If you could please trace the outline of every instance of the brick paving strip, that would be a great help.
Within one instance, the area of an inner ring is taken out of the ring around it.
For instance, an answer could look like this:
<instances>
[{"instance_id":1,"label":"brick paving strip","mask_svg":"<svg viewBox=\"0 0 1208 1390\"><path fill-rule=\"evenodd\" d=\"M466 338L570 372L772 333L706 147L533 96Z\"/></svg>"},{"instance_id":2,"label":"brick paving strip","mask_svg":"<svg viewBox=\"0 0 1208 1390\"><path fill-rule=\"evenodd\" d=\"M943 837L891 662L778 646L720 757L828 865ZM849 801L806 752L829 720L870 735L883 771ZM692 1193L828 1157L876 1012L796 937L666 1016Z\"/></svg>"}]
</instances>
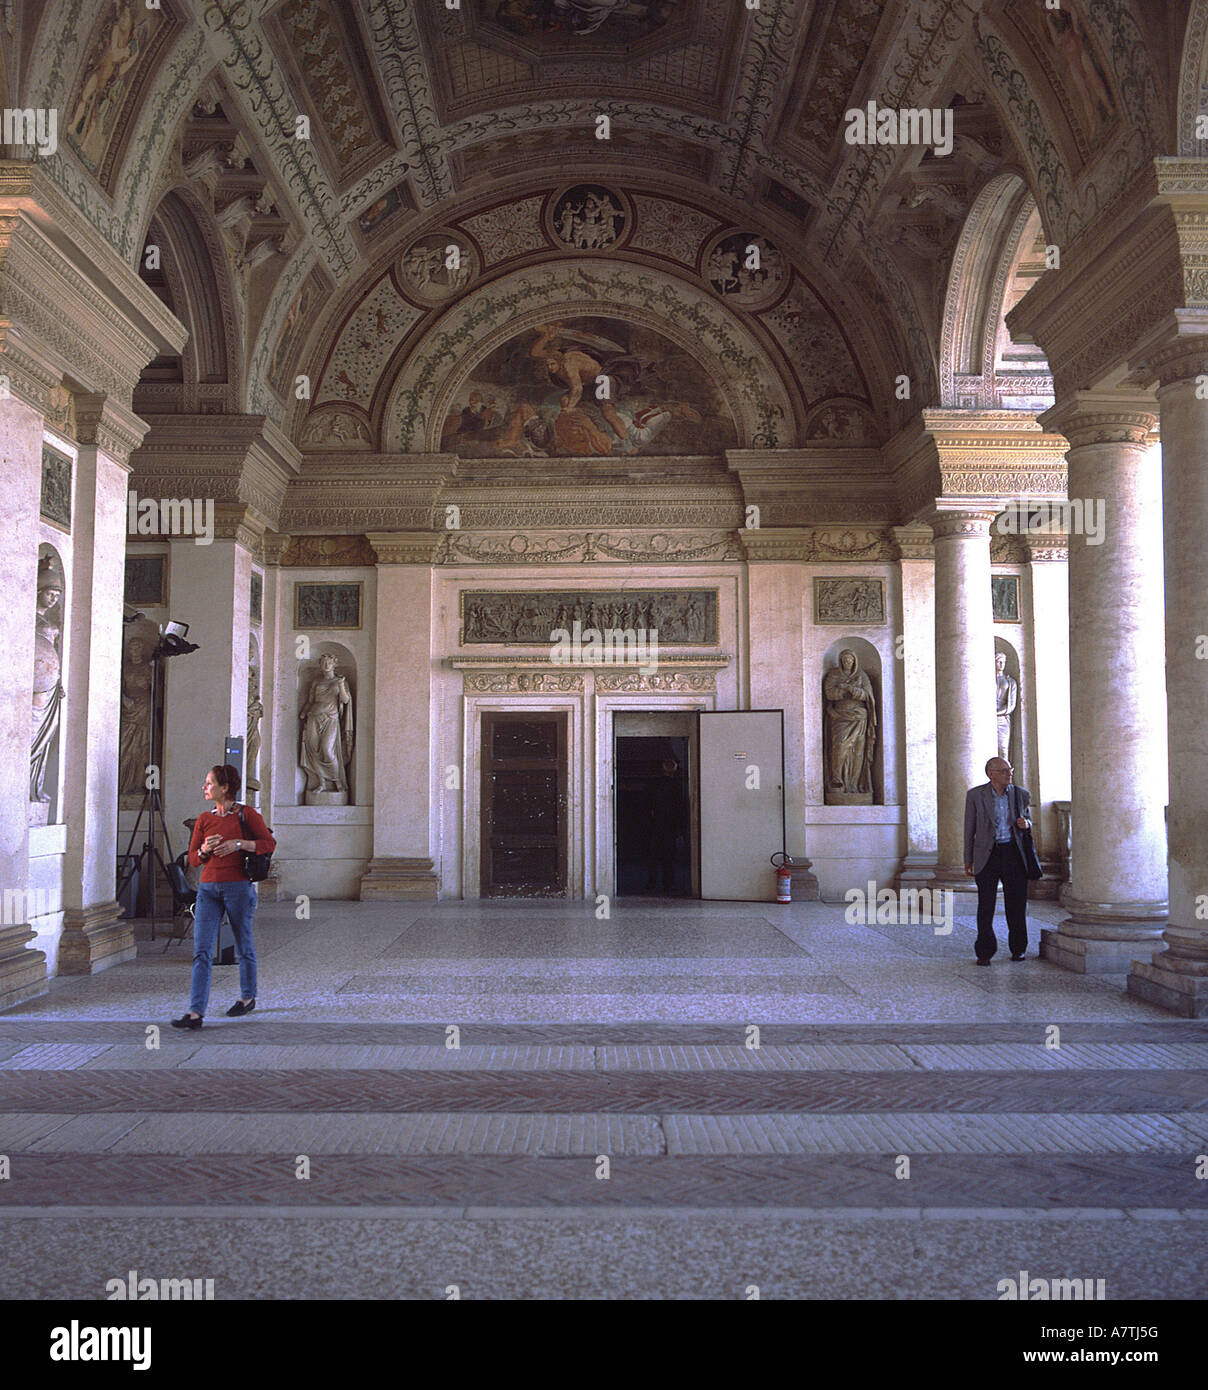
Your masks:
<instances>
[{"instance_id":1,"label":"brick paving strip","mask_svg":"<svg viewBox=\"0 0 1208 1390\"><path fill-rule=\"evenodd\" d=\"M160 1047L197 1044L221 1035L222 1045L247 1043L292 1045L353 1043L366 1044L444 1044L446 1025L454 1022L460 1027L462 1044L577 1044L722 1045L746 1041L742 1024L642 1022L619 1024L508 1024L457 1019L426 1023L348 1023L272 1020L261 1013L246 1019L209 1021L200 1033L176 1032L166 1026L168 1020L140 1017L125 1021L81 1021L7 1017L0 1020L0 1043L71 1043L143 1041L144 1029L152 1022L161 1026ZM1060 1025L1062 1042L1208 1042L1208 1020L1066 1021L1057 1019L1027 1023L915 1022L847 1024L762 1024L756 1017L763 1044L976 1043L1010 1042L1043 1043L1050 1022Z\"/></svg>"},{"instance_id":2,"label":"brick paving strip","mask_svg":"<svg viewBox=\"0 0 1208 1390\"><path fill-rule=\"evenodd\" d=\"M1208 1210L1207 1185L1195 1179L1191 1159L1176 1155L920 1155L913 1158L909 1180L896 1179L893 1155L615 1157L608 1180L597 1179L595 1157L536 1158L516 1156L393 1156L334 1155L313 1158L309 1180L296 1179L293 1155L22 1155L9 1181L0 1185L0 1211L7 1207L244 1207L250 1209L348 1207L694 1208L973 1209L1151 1208L1159 1196L1165 1208Z\"/></svg>"},{"instance_id":3,"label":"brick paving strip","mask_svg":"<svg viewBox=\"0 0 1208 1390\"><path fill-rule=\"evenodd\" d=\"M291 1070L78 1070L68 1071L0 1071L0 1112L93 1114L109 1112L198 1114L240 1111L270 1112L383 1113L459 1111L481 1113L650 1113L723 1114L820 1112L1037 1113L1137 1113L1208 1112L1208 1070L1034 1071L791 1072L573 1071Z\"/></svg>"}]
</instances>

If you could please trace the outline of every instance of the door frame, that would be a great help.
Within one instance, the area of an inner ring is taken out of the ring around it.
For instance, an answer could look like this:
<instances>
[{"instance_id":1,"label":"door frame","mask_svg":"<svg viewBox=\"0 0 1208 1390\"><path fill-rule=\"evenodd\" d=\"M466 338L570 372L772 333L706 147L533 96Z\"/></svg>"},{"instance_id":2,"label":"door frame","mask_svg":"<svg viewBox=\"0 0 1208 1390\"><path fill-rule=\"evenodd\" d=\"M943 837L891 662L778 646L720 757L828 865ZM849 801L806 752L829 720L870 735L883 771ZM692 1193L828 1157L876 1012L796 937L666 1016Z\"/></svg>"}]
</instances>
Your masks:
<instances>
[{"instance_id":1,"label":"door frame","mask_svg":"<svg viewBox=\"0 0 1208 1390\"><path fill-rule=\"evenodd\" d=\"M588 893L616 897L615 848L615 713L620 712L649 713L689 713L714 710L716 696L668 695L647 692L634 694L598 695L595 702L594 813L594 844ZM699 894L699 825L693 822L692 879L695 893ZM689 791L692 809L696 807L699 795L697 758L694 752L690 769Z\"/></svg>"},{"instance_id":2,"label":"door frame","mask_svg":"<svg viewBox=\"0 0 1208 1390\"><path fill-rule=\"evenodd\" d=\"M462 899L481 900L481 827L482 713L526 714L567 714L567 900L584 897L584 757L578 756L584 731L581 696L541 698L528 694L512 697L491 695L464 697L462 784Z\"/></svg>"}]
</instances>

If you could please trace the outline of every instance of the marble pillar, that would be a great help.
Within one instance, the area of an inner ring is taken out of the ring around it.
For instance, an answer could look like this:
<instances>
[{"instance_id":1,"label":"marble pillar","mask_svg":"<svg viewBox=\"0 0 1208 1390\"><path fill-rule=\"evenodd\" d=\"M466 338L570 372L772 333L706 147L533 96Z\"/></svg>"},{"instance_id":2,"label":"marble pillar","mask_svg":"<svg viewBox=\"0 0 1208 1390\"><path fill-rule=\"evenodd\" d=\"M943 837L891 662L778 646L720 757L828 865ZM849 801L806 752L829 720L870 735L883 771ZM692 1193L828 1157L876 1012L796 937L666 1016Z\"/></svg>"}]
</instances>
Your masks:
<instances>
[{"instance_id":1,"label":"marble pillar","mask_svg":"<svg viewBox=\"0 0 1208 1390\"><path fill-rule=\"evenodd\" d=\"M118 750L129 451L141 439L144 426L122 406L101 396L80 396L75 404L80 440L73 511L73 568L70 616L72 660L65 704L65 803L69 808L63 883L64 918L58 956L58 974L88 974L137 956L133 929L115 900Z\"/></svg>"},{"instance_id":2,"label":"marble pillar","mask_svg":"<svg viewBox=\"0 0 1208 1390\"><path fill-rule=\"evenodd\" d=\"M1025 735L1032 750L1033 827L1036 846L1046 877L1030 890L1033 897L1056 897L1061 886L1064 831L1059 821L1057 803L1069 802L1070 791L1071 706L1070 702L1068 540L1064 533L1030 535L1025 538L1029 565L1030 618L1027 634L1030 689L1024 711Z\"/></svg>"},{"instance_id":3,"label":"marble pillar","mask_svg":"<svg viewBox=\"0 0 1208 1390\"><path fill-rule=\"evenodd\" d=\"M1128 980L1128 992L1186 1017L1208 1017L1208 571L1205 566L1205 535L1208 530L1208 400L1202 399L1202 383L1208 379L1208 337L1173 343L1157 357L1164 508L1166 679L1169 767L1168 854L1168 924L1163 934L1164 950L1150 961L1134 961Z\"/></svg>"},{"instance_id":4,"label":"marble pillar","mask_svg":"<svg viewBox=\"0 0 1208 1390\"><path fill-rule=\"evenodd\" d=\"M0 475L4 479L6 536L0 551L0 584L6 600L0 607L0 685L4 717L0 719L0 1010L47 991L46 953L28 946L38 935L29 922L40 910L30 899L28 810L32 727L31 697L34 663L35 588L38 559L38 524L41 489L42 414L15 393L9 373L14 370L6 356L0 353Z\"/></svg>"},{"instance_id":5,"label":"marble pillar","mask_svg":"<svg viewBox=\"0 0 1208 1390\"><path fill-rule=\"evenodd\" d=\"M933 879L937 858L936 681L934 554L931 529L924 525L893 528L898 547L901 578L901 641L906 787L906 846L897 886L914 885Z\"/></svg>"},{"instance_id":6,"label":"marble pillar","mask_svg":"<svg viewBox=\"0 0 1208 1390\"><path fill-rule=\"evenodd\" d=\"M389 709L390 717L377 718L374 745L374 801L373 856L359 886L361 900L437 900L439 877L433 857L434 824L439 824L431 772L432 684L431 674L432 586L431 558L433 539L429 533L374 533L367 536L378 557L374 687L382 710Z\"/></svg>"},{"instance_id":7,"label":"marble pillar","mask_svg":"<svg viewBox=\"0 0 1208 1390\"><path fill-rule=\"evenodd\" d=\"M1077 393L1039 418L1046 429L1055 429L1068 439L1070 676L1075 705L1071 739L1072 879L1065 905L1071 913L1055 930L1042 931L1041 957L1081 973L1126 972L1134 958L1146 958L1158 949L1166 913L1166 839L1164 823L1166 749L1162 614L1160 462L1155 448L1147 441L1156 420L1155 407L1146 398L1115 393ZM1101 537L1095 533L1095 515L1103 521Z\"/></svg>"},{"instance_id":8,"label":"marble pillar","mask_svg":"<svg viewBox=\"0 0 1208 1390\"><path fill-rule=\"evenodd\" d=\"M993 503L982 507L955 502L939 506L931 519L935 556L935 658L937 801L937 862L934 879L937 886L975 892L973 880L965 874L963 836L966 791L986 781L985 764L997 751L989 527L998 509Z\"/></svg>"}]
</instances>

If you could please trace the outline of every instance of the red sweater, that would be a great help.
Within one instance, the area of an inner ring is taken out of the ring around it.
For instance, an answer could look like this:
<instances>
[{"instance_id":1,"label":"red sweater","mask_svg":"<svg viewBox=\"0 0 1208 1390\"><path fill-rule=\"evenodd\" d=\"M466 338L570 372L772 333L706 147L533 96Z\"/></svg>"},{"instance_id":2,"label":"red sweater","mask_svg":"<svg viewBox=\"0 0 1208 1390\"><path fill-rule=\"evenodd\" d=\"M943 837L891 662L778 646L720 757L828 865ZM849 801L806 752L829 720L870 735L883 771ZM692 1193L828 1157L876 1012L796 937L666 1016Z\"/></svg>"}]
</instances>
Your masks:
<instances>
[{"instance_id":1,"label":"red sweater","mask_svg":"<svg viewBox=\"0 0 1208 1390\"><path fill-rule=\"evenodd\" d=\"M251 807L236 804L225 816L209 811L203 812L194 824L188 855L189 864L202 867L201 882L246 881L242 866L242 855L237 852L221 857L214 854L204 863L200 856L201 847L208 835L217 834L224 840L255 840L255 852L263 855L275 851L276 842L258 811ZM238 810L242 810L247 833L241 831Z\"/></svg>"}]
</instances>

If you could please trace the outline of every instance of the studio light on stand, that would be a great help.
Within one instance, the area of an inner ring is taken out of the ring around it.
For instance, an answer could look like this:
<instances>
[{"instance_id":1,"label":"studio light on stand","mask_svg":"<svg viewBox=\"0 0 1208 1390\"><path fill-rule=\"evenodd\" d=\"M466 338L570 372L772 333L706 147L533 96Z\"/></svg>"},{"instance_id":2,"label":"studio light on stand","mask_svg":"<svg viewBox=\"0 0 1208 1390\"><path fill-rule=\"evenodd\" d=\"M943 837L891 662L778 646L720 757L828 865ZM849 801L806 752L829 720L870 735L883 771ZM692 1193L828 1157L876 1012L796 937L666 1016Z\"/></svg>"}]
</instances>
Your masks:
<instances>
[{"instance_id":1,"label":"studio light on stand","mask_svg":"<svg viewBox=\"0 0 1208 1390\"><path fill-rule=\"evenodd\" d=\"M159 640L151 655L151 712L148 769L151 774L123 859L125 868L116 890L118 898L136 873L141 873L145 862L149 886L151 938L154 942L157 917L154 866L158 865L165 878L170 880L166 864L156 844L156 825L161 829L169 863L173 858L169 835L163 813L161 749L161 723L162 663L169 658L195 652L199 646L187 641L188 624L169 621L161 628ZM147 838L137 858L131 860L131 851L145 812L148 817ZM142 615L136 614L123 620L129 622Z\"/></svg>"}]
</instances>

